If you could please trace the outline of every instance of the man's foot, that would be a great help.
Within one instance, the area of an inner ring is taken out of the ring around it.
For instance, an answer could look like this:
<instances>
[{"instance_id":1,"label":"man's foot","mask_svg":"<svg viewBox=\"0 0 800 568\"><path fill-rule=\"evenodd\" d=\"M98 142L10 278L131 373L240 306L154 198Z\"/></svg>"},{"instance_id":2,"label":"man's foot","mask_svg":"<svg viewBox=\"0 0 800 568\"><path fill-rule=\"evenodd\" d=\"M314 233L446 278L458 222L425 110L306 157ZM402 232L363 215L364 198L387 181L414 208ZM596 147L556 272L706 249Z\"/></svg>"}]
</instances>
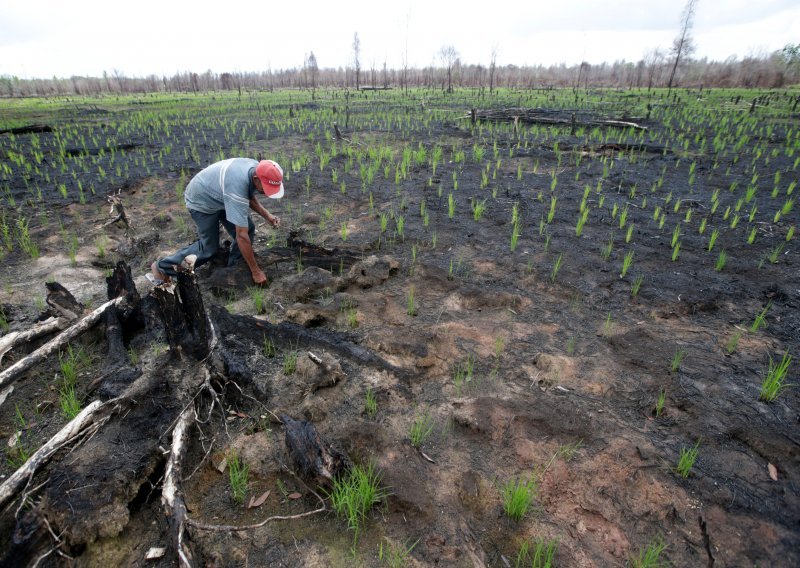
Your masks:
<instances>
[{"instance_id":1,"label":"man's foot","mask_svg":"<svg viewBox=\"0 0 800 568\"><path fill-rule=\"evenodd\" d=\"M158 268L157 261L156 261L151 264L151 273L146 274L146 276L150 282L151 282L155 285L159 285L167 283L170 283L170 278L166 275L161 272Z\"/></svg>"}]
</instances>

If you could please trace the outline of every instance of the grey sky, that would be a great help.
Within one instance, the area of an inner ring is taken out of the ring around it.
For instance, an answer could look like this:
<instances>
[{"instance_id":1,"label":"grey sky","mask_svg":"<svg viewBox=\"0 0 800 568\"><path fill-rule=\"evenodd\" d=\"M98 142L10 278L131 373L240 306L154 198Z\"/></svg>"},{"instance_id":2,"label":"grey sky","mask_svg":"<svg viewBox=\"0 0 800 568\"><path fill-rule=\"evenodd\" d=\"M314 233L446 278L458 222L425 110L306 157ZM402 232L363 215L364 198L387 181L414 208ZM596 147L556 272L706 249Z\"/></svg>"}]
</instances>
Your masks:
<instances>
[{"instance_id":1,"label":"grey sky","mask_svg":"<svg viewBox=\"0 0 800 568\"><path fill-rule=\"evenodd\" d=\"M282 2L235 0L217 3L153 0L121 3L93 0L4 0L0 15L0 74L27 77L62 77L119 72L130 75L168 75L184 71L254 71L300 67L309 51L314 53L320 67L342 67L351 63L354 32L360 35L362 69L401 68L405 57L412 68L441 63L437 55L443 45L453 45L464 63L488 64L494 47L499 65L574 64L584 60L594 64L619 60L637 61L651 48L668 49L678 30L684 3L661 0L550 1L466 0L459 1L407 0L382 5L374 0ZM697 47L696 56L717 60L770 53L789 43L800 43L800 3L796 0L698 0L693 36Z\"/></svg>"}]
</instances>

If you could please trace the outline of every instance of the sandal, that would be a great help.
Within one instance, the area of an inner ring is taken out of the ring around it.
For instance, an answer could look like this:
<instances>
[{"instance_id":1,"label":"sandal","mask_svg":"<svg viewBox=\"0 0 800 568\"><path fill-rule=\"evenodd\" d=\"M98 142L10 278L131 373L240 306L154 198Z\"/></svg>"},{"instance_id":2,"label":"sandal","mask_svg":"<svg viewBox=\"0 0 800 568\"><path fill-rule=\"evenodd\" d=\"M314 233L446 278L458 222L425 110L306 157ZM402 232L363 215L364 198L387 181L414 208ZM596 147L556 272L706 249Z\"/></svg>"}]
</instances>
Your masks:
<instances>
[{"instance_id":1,"label":"sandal","mask_svg":"<svg viewBox=\"0 0 800 568\"><path fill-rule=\"evenodd\" d=\"M148 272L145 276L149 282L156 286L161 285L165 283L164 281L160 279L155 277L153 274Z\"/></svg>"},{"instance_id":2,"label":"sandal","mask_svg":"<svg viewBox=\"0 0 800 568\"><path fill-rule=\"evenodd\" d=\"M167 284L171 282L169 277L165 277L165 275L158 270L157 261L156 261L151 264L151 272L146 274L145 276L152 284L157 285ZM154 275L158 273L161 275L161 278Z\"/></svg>"}]
</instances>

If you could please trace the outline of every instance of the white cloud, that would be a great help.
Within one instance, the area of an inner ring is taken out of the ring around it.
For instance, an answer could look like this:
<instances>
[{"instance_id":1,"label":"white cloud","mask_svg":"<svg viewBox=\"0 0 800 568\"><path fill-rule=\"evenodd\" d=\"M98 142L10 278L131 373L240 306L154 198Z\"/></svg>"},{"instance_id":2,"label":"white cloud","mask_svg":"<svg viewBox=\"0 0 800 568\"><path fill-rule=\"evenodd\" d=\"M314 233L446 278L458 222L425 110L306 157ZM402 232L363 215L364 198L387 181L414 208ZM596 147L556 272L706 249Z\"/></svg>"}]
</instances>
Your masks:
<instances>
[{"instance_id":1,"label":"white cloud","mask_svg":"<svg viewBox=\"0 0 800 568\"><path fill-rule=\"evenodd\" d=\"M453 45L465 63L488 64L494 45L498 50L498 64L574 64L583 60L595 63L640 59L650 47L668 48L678 30L683 3L658 0L553 1L469 0L457 1L406 0L392 5L390 13L368 0L334 2L311 0L301 3L269 3L247 0L231 0L208 9L198 2L158 0L113 5L95 0L5 0L0 22L0 74L39 76L99 75L116 69L131 75L172 74L178 71L247 71L301 67L304 57L313 50L321 67L341 67L351 63L353 34L357 31L361 40L361 68L401 67L406 51L409 65L419 67L439 63L437 55L442 46ZM800 5L788 0L698 0L694 32L698 57L721 60L733 55L740 58L755 52L771 52L800 39Z\"/></svg>"}]
</instances>

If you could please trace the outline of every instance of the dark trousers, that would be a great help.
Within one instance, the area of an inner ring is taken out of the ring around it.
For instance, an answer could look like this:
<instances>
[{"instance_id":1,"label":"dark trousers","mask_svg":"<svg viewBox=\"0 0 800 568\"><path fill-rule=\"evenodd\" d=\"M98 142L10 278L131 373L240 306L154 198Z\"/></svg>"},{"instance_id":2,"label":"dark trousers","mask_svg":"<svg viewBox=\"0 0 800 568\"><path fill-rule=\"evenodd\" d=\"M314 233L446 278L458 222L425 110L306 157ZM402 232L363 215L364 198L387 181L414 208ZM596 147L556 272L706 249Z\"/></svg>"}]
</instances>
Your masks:
<instances>
[{"instance_id":1,"label":"dark trousers","mask_svg":"<svg viewBox=\"0 0 800 568\"><path fill-rule=\"evenodd\" d=\"M174 278L177 274L174 267L182 262L185 257L193 254L197 256L194 267L198 267L207 262L216 254L219 248L219 224L223 226L232 239L232 244L228 262L228 266L233 266L243 259L236 240L236 227L226 219L224 210L212 214L204 213L189 209L190 214L197 228L199 239L190 245L165 258L159 260L157 265L160 272ZM252 220L248 216L248 232L252 244L255 232L255 226Z\"/></svg>"}]
</instances>

